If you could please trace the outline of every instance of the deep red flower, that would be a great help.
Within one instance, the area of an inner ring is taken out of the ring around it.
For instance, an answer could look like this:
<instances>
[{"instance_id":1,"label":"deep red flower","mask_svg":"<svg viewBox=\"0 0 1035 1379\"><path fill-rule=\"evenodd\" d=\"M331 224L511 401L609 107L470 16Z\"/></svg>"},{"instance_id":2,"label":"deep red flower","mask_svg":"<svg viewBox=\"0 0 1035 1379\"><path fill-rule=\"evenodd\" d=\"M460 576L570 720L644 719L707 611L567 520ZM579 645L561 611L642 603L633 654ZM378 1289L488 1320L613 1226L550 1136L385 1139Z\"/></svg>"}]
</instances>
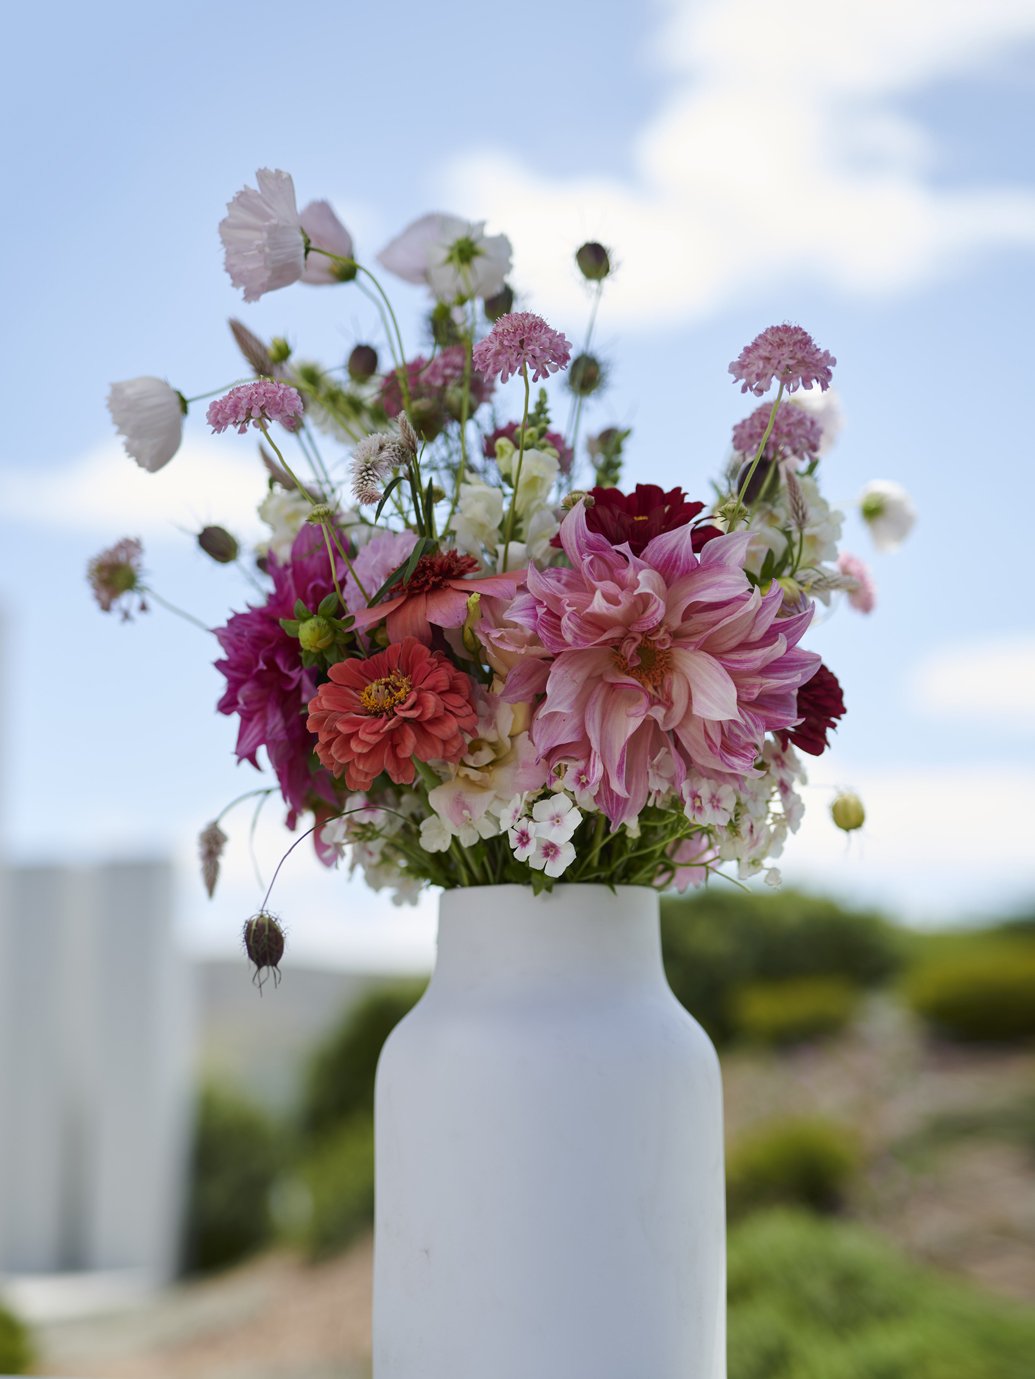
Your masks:
<instances>
[{"instance_id":1,"label":"deep red flower","mask_svg":"<svg viewBox=\"0 0 1035 1379\"><path fill-rule=\"evenodd\" d=\"M589 530L600 533L615 546L628 542L633 555L639 556L650 541L661 534L692 523L704 509L704 503L689 501L680 487L665 491L653 484L637 484L633 492L627 495L615 488L595 487L589 491L595 505L586 507L586 524ZM697 552L712 538L722 535L719 529L710 525L700 524L692 532L693 551Z\"/></svg>"},{"instance_id":2,"label":"deep red flower","mask_svg":"<svg viewBox=\"0 0 1035 1379\"><path fill-rule=\"evenodd\" d=\"M846 713L841 687L835 675L822 662L813 676L798 688L797 710L803 721L793 728L779 731L776 735L785 747L789 740L800 750L814 756L820 756L828 746L827 732L837 728L837 721Z\"/></svg>"},{"instance_id":3,"label":"deep red flower","mask_svg":"<svg viewBox=\"0 0 1035 1379\"><path fill-rule=\"evenodd\" d=\"M309 705L308 731L318 735L317 753L324 766L336 776L343 775L350 789L367 791L383 771L396 783L411 784L415 778L415 761L458 761L466 748L463 734L476 731L478 717L471 699L471 680L444 655L410 637L367 659L354 658L329 667L330 680L319 687Z\"/></svg>"}]
</instances>

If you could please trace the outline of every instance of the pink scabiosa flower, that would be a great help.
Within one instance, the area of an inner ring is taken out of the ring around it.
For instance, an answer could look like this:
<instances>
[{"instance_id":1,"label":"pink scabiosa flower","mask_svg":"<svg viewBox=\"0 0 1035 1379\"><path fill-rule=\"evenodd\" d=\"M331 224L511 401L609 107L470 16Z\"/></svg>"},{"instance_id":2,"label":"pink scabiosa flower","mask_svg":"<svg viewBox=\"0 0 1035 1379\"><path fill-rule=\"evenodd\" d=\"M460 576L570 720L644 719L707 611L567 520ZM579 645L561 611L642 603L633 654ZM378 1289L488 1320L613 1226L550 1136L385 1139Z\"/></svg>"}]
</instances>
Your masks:
<instances>
[{"instance_id":1,"label":"pink scabiosa flower","mask_svg":"<svg viewBox=\"0 0 1035 1379\"><path fill-rule=\"evenodd\" d=\"M307 525L297 534L287 561L271 553L266 557L274 588L264 604L233 615L215 634L225 656L215 664L228 683L217 705L218 712L240 718L235 756L259 768L257 753L263 748L276 775L288 809L287 827L294 828L299 813L321 800L335 806L337 798L329 776L312 768L313 741L306 729L304 711L316 687L317 670L301 666L298 643L281 626L280 619L293 619L296 601L301 599L310 610L335 589L322 531ZM339 582L345 573L342 561L338 568Z\"/></svg>"},{"instance_id":2,"label":"pink scabiosa flower","mask_svg":"<svg viewBox=\"0 0 1035 1379\"><path fill-rule=\"evenodd\" d=\"M91 559L87 567L87 578L97 603L107 613L118 607L123 621L130 621L133 611L146 612L147 605L141 580L143 547L137 538L124 538Z\"/></svg>"},{"instance_id":3,"label":"pink scabiosa flower","mask_svg":"<svg viewBox=\"0 0 1035 1379\"><path fill-rule=\"evenodd\" d=\"M214 400L207 409L207 420L214 433L221 433L233 426L243 435L251 424L262 430L264 423L278 421L290 430L295 429L301 419L303 406L299 393L291 386L269 379L261 379L254 382L240 385L230 390L224 397Z\"/></svg>"},{"instance_id":4,"label":"pink scabiosa flower","mask_svg":"<svg viewBox=\"0 0 1035 1379\"><path fill-rule=\"evenodd\" d=\"M808 389L817 384L824 390L829 387L836 360L828 351L820 349L806 331L798 325L782 324L769 327L758 335L729 366L729 373L742 383L741 391L763 396L775 381L782 383L785 392L792 393L800 387Z\"/></svg>"},{"instance_id":5,"label":"pink scabiosa flower","mask_svg":"<svg viewBox=\"0 0 1035 1379\"><path fill-rule=\"evenodd\" d=\"M519 701L545 691L535 710L531 732L534 744L553 770L575 762L597 786L596 803L615 826L634 820L646 805L660 760L675 791L692 771L722 778L752 776L765 735L798 721L797 690L819 665L819 657L796 646L811 619L812 610L779 619L783 595L776 584L764 595L750 585L744 569L752 534L746 531L715 537L696 556L690 528L684 525L655 537L638 557L588 529L583 502L562 523L561 540L572 569L527 569L527 589L505 610L507 619L534 632L552 658L519 663L508 677L503 697Z\"/></svg>"},{"instance_id":6,"label":"pink scabiosa flower","mask_svg":"<svg viewBox=\"0 0 1035 1379\"><path fill-rule=\"evenodd\" d=\"M505 383L511 376L521 374L526 367L532 370L532 381L537 382L566 367L570 358L571 345L564 335L550 327L542 317L530 312L507 313L498 319L487 337L473 348L473 365L485 375L498 378Z\"/></svg>"},{"instance_id":7,"label":"pink scabiosa flower","mask_svg":"<svg viewBox=\"0 0 1035 1379\"><path fill-rule=\"evenodd\" d=\"M762 457L765 462L793 458L804 463L818 457L823 434L820 422L805 409L792 403L782 402L778 409ZM733 428L732 441L734 451L747 459L753 459L765 433L772 409L770 404L763 404Z\"/></svg>"},{"instance_id":8,"label":"pink scabiosa flower","mask_svg":"<svg viewBox=\"0 0 1035 1379\"><path fill-rule=\"evenodd\" d=\"M228 204L228 215L220 222L219 233L225 249L225 266L234 286L242 289L245 301L256 301L267 292L289 285L302 277L305 264L304 238L291 175L279 170L260 169L256 175L258 189L247 187L238 192Z\"/></svg>"},{"instance_id":9,"label":"pink scabiosa flower","mask_svg":"<svg viewBox=\"0 0 1035 1379\"><path fill-rule=\"evenodd\" d=\"M182 439L183 418L187 410L187 404L182 394L158 377L144 376L110 385L107 406L118 431L122 435L124 449L142 468L154 473L164 466L179 449Z\"/></svg>"},{"instance_id":10,"label":"pink scabiosa flower","mask_svg":"<svg viewBox=\"0 0 1035 1379\"><path fill-rule=\"evenodd\" d=\"M350 789L367 791L383 771L396 783L409 784L415 780L415 761L457 762L465 750L464 733L474 732L478 719L470 694L470 679L439 652L432 651L413 638L408 638L367 659L354 658L329 667L330 680L319 687L309 705L308 730L318 736L317 751L323 765L336 776L343 776Z\"/></svg>"},{"instance_id":11,"label":"pink scabiosa flower","mask_svg":"<svg viewBox=\"0 0 1035 1379\"><path fill-rule=\"evenodd\" d=\"M300 281L312 285L330 285L351 281L356 275L355 265L338 262L337 260L353 260L354 251L352 236L338 218L330 204L324 200L317 200L308 204L300 213L300 225L313 246L305 259ZM337 256L335 260L317 250L324 250Z\"/></svg>"},{"instance_id":12,"label":"pink scabiosa flower","mask_svg":"<svg viewBox=\"0 0 1035 1379\"><path fill-rule=\"evenodd\" d=\"M869 568L859 557L844 551L838 558L838 570L853 584L847 591L848 600L851 607L864 614L872 612L876 604L876 589Z\"/></svg>"},{"instance_id":13,"label":"pink scabiosa flower","mask_svg":"<svg viewBox=\"0 0 1035 1379\"><path fill-rule=\"evenodd\" d=\"M410 637L430 646L433 627L448 628L461 627L467 616L467 601L470 594L479 593L483 598L512 598L524 578L524 569L496 575L481 575L478 560L455 550L448 550L419 557L408 583L394 585L386 601L356 612L354 627L363 630L385 620L389 641L396 642Z\"/></svg>"}]
</instances>

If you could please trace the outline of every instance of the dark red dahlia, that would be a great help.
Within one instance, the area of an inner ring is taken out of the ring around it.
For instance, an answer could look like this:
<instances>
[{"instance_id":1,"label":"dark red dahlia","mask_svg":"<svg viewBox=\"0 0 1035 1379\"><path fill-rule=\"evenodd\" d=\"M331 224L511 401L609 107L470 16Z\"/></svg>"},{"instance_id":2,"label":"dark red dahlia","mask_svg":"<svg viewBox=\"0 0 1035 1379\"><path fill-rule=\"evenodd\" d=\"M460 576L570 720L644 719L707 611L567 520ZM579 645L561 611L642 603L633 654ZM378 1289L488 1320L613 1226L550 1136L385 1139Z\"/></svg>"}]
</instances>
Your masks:
<instances>
[{"instance_id":1,"label":"dark red dahlia","mask_svg":"<svg viewBox=\"0 0 1035 1379\"><path fill-rule=\"evenodd\" d=\"M650 541L658 535L692 523L704 509L704 503L689 501L680 487L665 492L657 485L637 484L633 492L627 495L614 488L595 487L588 492L595 502L586 508L586 520L589 530L600 533L615 546L627 541L633 554L639 556ZM698 552L711 538L722 535L718 528L707 524L694 526L692 534L693 549Z\"/></svg>"},{"instance_id":2,"label":"dark red dahlia","mask_svg":"<svg viewBox=\"0 0 1035 1379\"><path fill-rule=\"evenodd\" d=\"M822 662L814 675L798 688L797 709L802 721L794 728L779 731L776 735L784 746L789 741L802 751L814 756L820 756L829 744L826 734L837 727L837 721L846 713L841 687L835 675Z\"/></svg>"}]
</instances>

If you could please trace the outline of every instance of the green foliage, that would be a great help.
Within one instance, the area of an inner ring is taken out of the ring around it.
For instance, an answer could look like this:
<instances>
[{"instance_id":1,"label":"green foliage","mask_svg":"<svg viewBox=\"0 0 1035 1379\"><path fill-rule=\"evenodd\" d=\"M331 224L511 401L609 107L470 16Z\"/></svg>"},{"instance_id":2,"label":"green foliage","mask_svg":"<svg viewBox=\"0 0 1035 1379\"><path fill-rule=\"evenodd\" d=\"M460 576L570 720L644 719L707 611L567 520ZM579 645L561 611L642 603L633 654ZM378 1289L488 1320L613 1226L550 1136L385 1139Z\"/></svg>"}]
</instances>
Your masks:
<instances>
[{"instance_id":1,"label":"green foliage","mask_svg":"<svg viewBox=\"0 0 1035 1379\"><path fill-rule=\"evenodd\" d=\"M303 1244L312 1259L321 1258L344 1249L372 1226L374 1201L374 1146L372 1117L361 1112L326 1136L303 1163L300 1175L308 1191L310 1204L308 1219L301 1233Z\"/></svg>"},{"instance_id":2,"label":"green foliage","mask_svg":"<svg viewBox=\"0 0 1035 1379\"><path fill-rule=\"evenodd\" d=\"M1035 943L1024 940L971 935L967 944L920 963L910 972L904 985L906 998L915 1011L940 1033L965 1041L1009 1042L1035 1038Z\"/></svg>"},{"instance_id":3,"label":"green foliage","mask_svg":"<svg viewBox=\"0 0 1035 1379\"><path fill-rule=\"evenodd\" d=\"M300 1114L302 1133L310 1140L325 1136L358 1113L372 1114L375 1070L380 1051L389 1033L418 1000L426 984L418 980L388 984L372 992L346 1013L341 1023L313 1053L307 1072L306 1087Z\"/></svg>"},{"instance_id":4,"label":"green foliage","mask_svg":"<svg viewBox=\"0 0 1035 1379\"><path fill-rule=\"evenodd\" d=\"M811 977L838 977L857 987L882 982L899 968L902 950L899 932L876 912L845 909L834 901L789 890L759 896L714 885L690 897L662 899L662 931L667 977L677 997L719 1043L737 1032L733 992L751 983Z\"/></svg>"},{"instance_id":5,"label":"green foliage","mask_svg":"<svg viewBox=\"0 0 1035 1379\"><path fill-rule=\"evenodd\" d=\"M854 1135L837 1123L816 1117L771 1121L737 1142L729 1154L727 1165L727 1197L730 1217L737 1217L759 1207L779 1204L798 1205L818 1211L836 1211L859 1165L859 1151Z\"/></svg>"},{"instance_id":6,"label":"green foliage","mask_svg":"<svg viewBox=\"0 0 1035 1379\"><path fill-rule=\"evenodd\" d=\"M231 1090L211 1086L202 1089L197 1110L186 1231L186 1269L193 1273L227 1266L266 1244L272 1235L269 1201L271 1188L283 1162L284 1147L280 1130L263 1110Z\"/></svg>"},{"instance_id":7,"label":"green foliage","mask_svg":"<svg viewBox=\"0 0 1035 1379\"><path fill-rule=\"evenodd\" d=\"M805 977L782 981L753 982L734 990L731 996L731 1014L736 1027L745 1038L768 1044L786 1044L833 1035L843 1029L852 1019L858 1004L858 989L842 977Z\"/></svg>"},{"instance_id":8,"label":"green foliage","mask_svg":"<svg viewBox=\"0 0 1035 1379\"><path fill-rule=\"evenodd\" d=\"M729 1379L1029 1379L1035 1346L1035 1316L914 1265L861 1228L780 1211L754 1215L731 1232L729 1258Z\"/></svg>"},{"instance_id":9,"label":"green foliage","mask_svg":"<svg viewBox=\"0 0 1035 1379\"><path fill-rule=\"evenodd\" d=\"M6 1307L0 1304L0 1373L12 1375L27 1373L35 1360L28 1330L24 1324Z\"/></svg>"}]
</instances>

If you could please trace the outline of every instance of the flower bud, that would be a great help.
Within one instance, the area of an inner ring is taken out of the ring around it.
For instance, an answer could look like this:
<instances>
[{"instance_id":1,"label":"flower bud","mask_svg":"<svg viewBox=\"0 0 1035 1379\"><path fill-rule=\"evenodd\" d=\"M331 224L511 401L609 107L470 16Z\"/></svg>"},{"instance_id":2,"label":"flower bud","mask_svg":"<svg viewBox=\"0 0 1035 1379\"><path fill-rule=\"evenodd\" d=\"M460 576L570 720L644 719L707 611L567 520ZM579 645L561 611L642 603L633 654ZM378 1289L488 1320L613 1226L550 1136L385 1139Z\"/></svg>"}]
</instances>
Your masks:
<instances>
[{"instance_id":1,"label":"flower bud","mask_svg":"<svg viewBox=\"0 0 1035 1379\"><path fill-rule=\"evenodd\" d=\"M198 546L211 558L218 563L225 564L233 563L237 559L239 552L238 542L230 533L220 526L213 525L204 527L197 537Z\"/></svg>"},{"instance_id":2,"label":"flower bud","mask_svg":"<svg viewBox=\"0 0 1035 1379\"><path fill-rule=\"evenodd\" d=\"M513 290L506 282L500 291L484 299L483 305L485 316L490 322L494 323L503 316L513 312L515 299Z\"/></svg>"},{"instance_id":3,"label":"flower bud","mask_svg":"<svg viewBox=\"0 0 1035 1379\"><path fill-rule=\"evenodd\" d=\"M332 645L335 639L335 632L331 623L325 618L318 615L314 615L300 623L298 630L299 643L304 651L317 652L325 650Z\"/></svg>"},{"instance_id":4,"label":"flower bud","mask_svg":"<svg viewBox=\"0 0 1035 1379\"><path fill-rule=\"evenodd\" d=\"M569 511L576 506L580 501L584 502L587 508L594 507L596 501L592 494L583 490L572 490L561 499L561 506L565 511Z\"/></svg>"},{"instance_id":5,"label":"flower bud","mask_svg":"<svg viewBox=\"0 0 1035 1379\"><path fill-rule=\"evenodd\" d=\"M589 354L580 354L572 361L567 378L568 384L573 393L582 397L589 396L598 389L602 381L603 371L599 360Z\"/></svg>"},{"instance_id":6,"label":"flower bud","mask_svg":"<svg viewBox=\"0 0 1035 1379\"><path fill-rule=\"evenodd\" d=\"M271 361L274 365L284 363L290 358L292 351L290 344L284 337L275 337L270 341L269 352Z\"/></svg>"},{"instance_id":7,"label":"flower bud","mask_svg":"<svg viewBox=\"0 0 1035 1379\"><path fill-rule=\"evenodd\" d=\"M378 356L376 350L368 344L357 344L350 353L347 362L347 368L350 378L357 383L363 383L367 381L376 373L378 365Z\"/></svg>"},{"instance_id":8,"label":"flower bud","mask_svg":"<svg viewBox=\"0 0 1035 1379\"><path fill-rule=\"evenodd\" d=\"M305 518L306 522L315 525L329 526L333 523L335 516L335 511L328 503L314 503Z\"/></svg>"},{"instance_id":9,"label":"flower bud","mask_svg":"<svg viewBox=\"0 0 1035 1379\"><path fill-rule=\"evenodd\" d=\"M575 255L577 264L584 277L590 281L601 281L608 276L611 270L609 255L604 246L597 242L586 242L580 246Z\"/></svg>"},{"instance_id":10,"label":"flower bud","mask_svg":"<svg viewBox=\"0 0 1035 1379\"><path fill-rule=\"evenodd\" d=\"M836 826L847 833L861 828L865 821L865 812L863 804L860 798L852 792L844 791L837 795L831 805L831 815Z\"/></svg>"},{"instance_id":11,"label":"flower bud","mask_svg":"<svg viewBox=\"0 0 1035 1379\"><path fill-rule=\"evenodd\" d=\"M736 492L739 496L750 472L751 478L746 490L742 495L743 502L752 504L764 496L772 498L779 480L779 467L775 461L762 458L751 472L753 460L746 461L739 470L736 482Z\"/></svg>"},{"instance_id":12,"label":"flower bud","mask_svg":"<svg viewBox=\"0 0 1035 1379\"><path fill-rule=\"evenodd\" d=\"M445 348L460 343L461 336L450 305L441 301L435 306L430 315L429 321L432 338L435 344L441 348Z\"/></svg>"},{"instance_id":13,"label":"flower bud","mask_svg":"<svg viewBox=\"0 0 1035 1379\"><path fill-rule=\"evenodd\" d=\"M480 643L475 630L480 617L480 607L481 597L480 593L476 592L468 596L466 603L467 609L462 631L462 639L464 647L472 656L476 656L480 650Z\"/></svg>"},{"instance_id":14,"label":"flower bud","mask_svg":"<svg viewBox=\"0 0 1035 1379\"><path fill-rule=\"evenodd\" d=\"M279 982L279 963L283 955L285 944L284 932L278 920L266 911L261 911L244 923L243 940L246 953L256 970L253 980L261 987L265 979L262 975L267 968L274 973L274 986Z\"/></svg>"}]
</instances>

